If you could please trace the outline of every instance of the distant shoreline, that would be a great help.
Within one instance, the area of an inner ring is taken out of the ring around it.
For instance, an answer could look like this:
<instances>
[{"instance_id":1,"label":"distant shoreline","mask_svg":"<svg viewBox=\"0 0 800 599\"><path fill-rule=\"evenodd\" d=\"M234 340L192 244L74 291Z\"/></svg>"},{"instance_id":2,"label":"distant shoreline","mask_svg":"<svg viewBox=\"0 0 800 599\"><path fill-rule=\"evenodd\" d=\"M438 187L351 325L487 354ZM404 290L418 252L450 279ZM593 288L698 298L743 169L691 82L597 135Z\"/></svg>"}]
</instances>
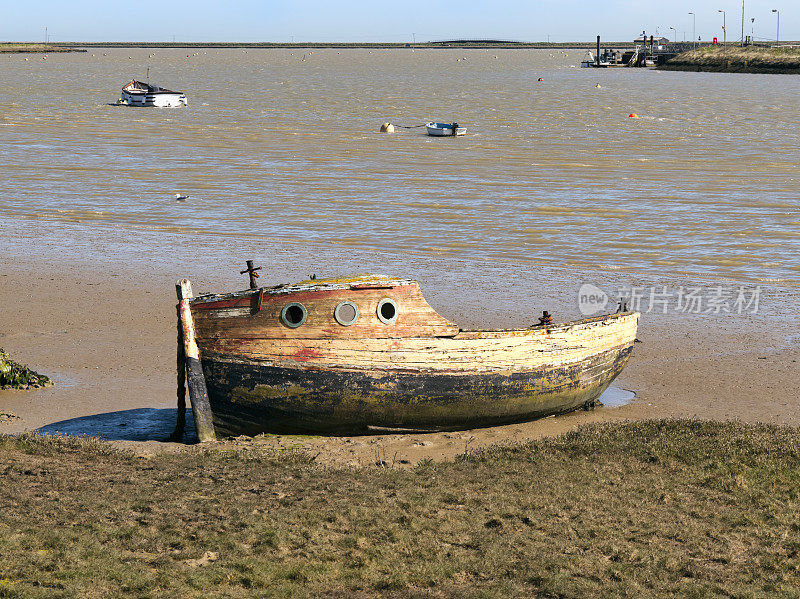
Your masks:
<instances>
[{"instance_id":1,"label":"distant shoreline","mask_svg":"<svg viewBox=\"0 0 800 599\"><path fill-rule=\"evenodd\" d=\"M267 42L248 43L240 42L199 42L195 43L175 42L60 42L56 44L28 43L0 43L0 53L21 52L61 52L78 51L85 52L87 48L146 48L209 49L235 48L250 49L302 49L306 48L357 49L553 49L557 50L572 49L582 50L595 48L597 42L571 42L557 43L535 42L479 41L457 41L406 43L320 42L279 43ZM617 48L632 48L636 45L632 42L602 42L602 47Z\"/></svg>"},{"instance_id":2,"label":"distant shoreline","mask_svg":"<svg viewBox=\"0 0 800 599\"><path fill-rule=\"evenodd\" d=\"M0 53L45 53L87 52L86 49L77 47L73 45L35 43L12 43L4 42L0 44Z\"/></svg>"}]
</instances>

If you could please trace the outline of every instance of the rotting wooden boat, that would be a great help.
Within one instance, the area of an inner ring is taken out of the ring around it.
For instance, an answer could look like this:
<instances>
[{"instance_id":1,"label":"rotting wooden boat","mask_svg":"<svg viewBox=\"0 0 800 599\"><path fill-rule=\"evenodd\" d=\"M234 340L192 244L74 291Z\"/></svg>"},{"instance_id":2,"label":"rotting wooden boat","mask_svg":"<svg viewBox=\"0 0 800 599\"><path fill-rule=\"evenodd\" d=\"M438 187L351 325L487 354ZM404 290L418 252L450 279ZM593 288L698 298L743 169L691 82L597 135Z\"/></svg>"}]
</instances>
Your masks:
<instances>
[{"instance_id":1,"label":"rotting wooden boat","mask_svg":"<svg viewBox=\"0 0 800 599\"><path fill-rule=\"evenodd\" d=\"M165 89L148 83L133 80L122 88L120 103L131 106L142 107L169 107L188 106L186 95L182 92L177 92Z\"/></svg>"},{"instance_id":2,"label":"rotting wooden boat","mask_svg":"<svg viewBox=\"0 0 800 599\"><path fill-rule=\"evenodd\" d=\"M416 281L382 276L364 276L348 279L316 280L182 300L180 310L193 324L183 330L197 346L185 355L199 357L216 435L228 436L264 433L363 434L396 431L435 431L464 429L524 421L591 406L627 363L636 335L639 313L629 311L560 324L544 324L517 330L463 330L437 313L426 301ZM252 287L257 275L248 262Z\"/></svg>"},{"instance_id":3,"label":"rotting wooden boat","mask_svg":"<svg viewBox=\"0 0 800 599\"><path fill-rule=\"evenodd\" d=\"M426 125L427 134L431 136L460 136L466 134L466 128L458 126L458 123L450 123L428 122Z\"/></svg>"}]
</instances>

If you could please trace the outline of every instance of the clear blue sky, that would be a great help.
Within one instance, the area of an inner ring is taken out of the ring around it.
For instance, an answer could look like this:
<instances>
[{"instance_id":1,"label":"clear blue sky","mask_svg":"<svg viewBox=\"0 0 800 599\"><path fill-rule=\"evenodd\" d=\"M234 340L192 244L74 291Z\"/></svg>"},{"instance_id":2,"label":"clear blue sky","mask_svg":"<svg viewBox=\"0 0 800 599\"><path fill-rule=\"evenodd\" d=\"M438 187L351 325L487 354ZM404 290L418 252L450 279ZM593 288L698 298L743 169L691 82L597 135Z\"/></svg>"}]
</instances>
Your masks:
<instances>
[{"instance_id":1,"label":"clear blue sky","mask_svg":"<svg viewBox=\"0 0 800 599\"><path fill-rule=\"evenodd\" d=\"M697 14L697 36L722 38L722 15L716 10L725 9L729 40L738 40L741 34L741 0L674 0L662 3L637 0L485 0L456 2L452 0L410 0L395 2L352 0L329 1L231 0L224 2L209 0L130 0L126 1L88 0L73 2L42 0L34 2L5 2L0 21L0 39L12 41L43 41L47 26L51 41L172 41L200 42L207 41L353 41L410 42L414 33L417 41L453 38L497 38L531 41L562 41L593 40L598 33L606 40L630 40L644 30L677 39L692 38L692 10ZM796 0L745 0L747 36L751 31L750 17L755 17L755 39L775 39L776 30L775 7L781 11L780 39L800 40L800 3Z\"/></svg>"}]
</instances>

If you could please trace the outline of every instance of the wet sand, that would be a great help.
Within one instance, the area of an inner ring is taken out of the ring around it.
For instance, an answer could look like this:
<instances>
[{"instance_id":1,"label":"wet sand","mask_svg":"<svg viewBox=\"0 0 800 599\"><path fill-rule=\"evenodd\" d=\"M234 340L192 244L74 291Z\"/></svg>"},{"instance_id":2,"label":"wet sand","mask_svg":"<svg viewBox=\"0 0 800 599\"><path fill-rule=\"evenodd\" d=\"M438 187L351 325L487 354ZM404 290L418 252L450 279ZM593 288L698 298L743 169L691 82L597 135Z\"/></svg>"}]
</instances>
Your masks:
<instances>
[{"instance_id":1,"label":"wet sand","mask_svg":"<svg viewBox=\"0 0 800 599\"><path fill-rule=\"evenodd\" d=\"M139 452L178 450L191 446L162 442L172 429L175 412L175 347L176 343L174 282L182 275L194 276L196 290L221 291L245 287L233 264L217 273L213 260L205 260L205 275L186 268L198 246L179 236L166 236L160 253L138 256L135 245L125 245L126 256L100 233L85 246L98 251L96 260L69 258L56 252L59 241L42 236L42 242L22 252L27 232L5 230L4 254L17 256L0 264L0 343L16 359L49 376L56 382L53 388L30 391L0 391L0 410L18 417L0 423L0 434L39 430L102 435ZM800 375L800 346L796 316L787 316L796 293L778 289L765 298L765 313L747 316L643 316L633 357L614 386L636 392L635 401L621 407L603 407L528 423L451 433L334 438L275 436L227 441L275 447L303 448L318 455L318 462L343 465L370 465L384 460L389 467L413 464L424 458L443 459L493 443L518 442L564 432L586 423L609 420L684 417L800 425L796 386ZM386 259L389 273L403 273L399 266L407 262L411 274L421 278L426 295L437 310L464 326L519 326L536 316L533 312L507 320L504 316L528 294L541 295L557 315L563 312L570 289L555 292L544 274L536 284L506 266L507 285L492 300L479 273L470 281L466 271L435 274L435 266L407 256L372 256L375 262ZM311 248L301 257L297 248L274 248L265 256L265 283L272 283L269 266L291 255L297 260L281 279L292 280L327 258L328 249ZM352 264L343 259L338 268L357 273L357 262L370 262L363 256L351 255Z\"/></svg>"}]
</instances>

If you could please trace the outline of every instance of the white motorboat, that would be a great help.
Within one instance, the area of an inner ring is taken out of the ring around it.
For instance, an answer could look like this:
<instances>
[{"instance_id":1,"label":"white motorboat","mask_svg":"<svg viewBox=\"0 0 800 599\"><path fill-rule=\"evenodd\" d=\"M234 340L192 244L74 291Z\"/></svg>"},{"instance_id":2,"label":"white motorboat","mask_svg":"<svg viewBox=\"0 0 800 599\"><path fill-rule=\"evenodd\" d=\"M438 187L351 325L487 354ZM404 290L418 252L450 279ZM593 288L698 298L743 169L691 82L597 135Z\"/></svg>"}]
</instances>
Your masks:
<instances>
[{"instance_id":1,"label":"white motorboat","mask_svg":"<svg viewBox=\"0 0 800 599\"><path fill-rule=\"evenodd\" d=\"M458 123L448 123L428 122L426 125L427 134L431 136L458 136L466 134L466 128L458 126Z\"/></svg>"},{"instance_id":2,"label":"white motorboat","mask_svg":"<svg viewBox=\"0 0 800 599\"><path fill-rule=\"evenodd\" d=\"M182 92L177 92L169 90L143 82L133 80L123 87L121 96L120 103L131 106L146 107L152 106L159 107L169 107L188 106L186 95Z\"/></svg>"}]
</instances>

